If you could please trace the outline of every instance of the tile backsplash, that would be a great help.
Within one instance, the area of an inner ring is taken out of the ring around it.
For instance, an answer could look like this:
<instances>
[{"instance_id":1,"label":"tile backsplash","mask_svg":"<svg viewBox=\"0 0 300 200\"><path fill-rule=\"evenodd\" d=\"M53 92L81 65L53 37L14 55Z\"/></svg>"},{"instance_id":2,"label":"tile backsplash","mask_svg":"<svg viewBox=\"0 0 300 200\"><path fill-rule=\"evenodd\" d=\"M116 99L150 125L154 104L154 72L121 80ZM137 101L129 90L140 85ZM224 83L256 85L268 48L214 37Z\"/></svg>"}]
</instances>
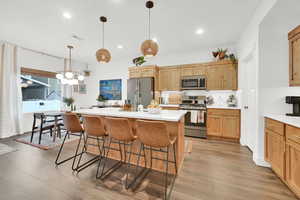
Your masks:
<instances>
[{"instance_id":1,"label":"tile backsplash","mask_svg":"<svg viewBox=\"0 0 300 200\"><path fill-rule=\"evenodd\" d=\"M161 96L165 99L168 99L169 95L172 94L176 93L188 96L212 96L214 100L214 106L227 106L227 100L229 96L233 94L234 95L236 96L238 102L238 106L240 105L241 99L241 92L239 91L223 90L225 91L217 91L211 90L213 91L197 90L188 90L184 91L179 91L181 92L175 91L166 91L162 92Z\"/></svg>"}]
</instances>

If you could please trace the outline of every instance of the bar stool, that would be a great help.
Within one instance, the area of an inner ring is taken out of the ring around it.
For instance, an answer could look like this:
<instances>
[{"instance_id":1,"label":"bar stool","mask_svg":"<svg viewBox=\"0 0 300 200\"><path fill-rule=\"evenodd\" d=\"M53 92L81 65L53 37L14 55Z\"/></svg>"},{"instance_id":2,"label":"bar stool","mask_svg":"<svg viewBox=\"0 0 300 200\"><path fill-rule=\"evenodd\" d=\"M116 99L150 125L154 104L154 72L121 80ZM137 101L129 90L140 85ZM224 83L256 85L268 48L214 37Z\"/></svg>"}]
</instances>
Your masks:
<instances>
[{"instance_id":1,"label":"bar stool","mask_svg":"<svg viewBox=\"0 0 300 200\"><path fill-rule=\"evenodd\" d=\"M55 163L58 166L72 159L73 159L72 168L73 172L74 171L76 170L75 165L76 157L80 155L81 154L78 154L79 147L81 143L82 137L85 141L84 136L84 130L80 123L80 121L78 117L75 113L66 113L64 114L63 115L63 119L64 125L67 131L64 137L63 142L60 147L60 149L57 155ZM59 159L67 137L70 137L70 135L79 136L79 142L78 142L74 156L69 157L61 161L58 161Z\"/></svg>"},{"instance_id":2,"label":"bar stool","mask_svg":"<svg viewBox=\"0 0 300 200\"><path fill-rule=\"evenodd\" d=\"M132 151L132 145L133 143L136 139L133 128L130 126L129 121L128 119L120 118L115 118L105 117L105 122L107 129L107 130L109 137L109 143L106 153L104 148L105 161L102 167L101 174L101 175L96 177L103 179L117 169L123 165L121 164L127 164L126 167L127 168L125 186L127 190L128 188L128 168L129 168L131 164L130 163ZM119 144L120 160L110 168L104 172L104 169L108 159L108 155L111 148L111 144L113 140L117 143ZM123 158L121 144L123 144L124 152L124 161ZM98 174L99 173L100 165L101 161L100 161L98 166L97 173ZM127 153L126 146L130 146L130 149ZM127 154L129 154L128 161L127 160Z\"/></svg>"},{"instance_id":3,"label":"bar stool","mask_svg":"<svg viewBox=\"0 0 300 200\"><path fill-rule=\"evenodd\" d=\"M85 132L86 137L82 151L80 155L79 160L77 164L77 173L85 169L94 163L101 160L103 156L103 150L105 146L106 136L107 136L103 120L104 119L98 116L88 116L84 115L83 118L83 124ZM98 155L86 162L80 165L83 154L88 152L87 151L88 141L89 139L93 139L97 141L98 151L99 149L99 155ZM103 143L102 144L102 149L100 143L100 139ZM96 178L98 175L97 173Z\"/></svg>"},{"instance_id":4,"label":"bar stool","mask_svg":"<svg viewBox=\"0 0 300 200\"><path fill-rule=\"evenodd\" d=\"M140 120L136 120L136 133L138 137L142 144L141 148L149 147L150 151L150 171L152 168L152 159L162 160L159 158L152 157L152 150L166 153L166 159L165 184L164 199L168 199L171 193L171 191L167 195L168 183L168 174L169 176L168 169L169 163L174 163L176 175L174 177L171 185L173 186L177 173L176 152L176 145L175 143L177 139L177 134L168 127L166 123L162 122L152 121ZM173 147L173 152L174 160L172 161L169 160L169 155L170 147ZM138 156L138 162L141 155L140 152ZM137 167L139 164L137 162ZM143 180L144 176L141 181Z\"/></svg>"}]
</instances>

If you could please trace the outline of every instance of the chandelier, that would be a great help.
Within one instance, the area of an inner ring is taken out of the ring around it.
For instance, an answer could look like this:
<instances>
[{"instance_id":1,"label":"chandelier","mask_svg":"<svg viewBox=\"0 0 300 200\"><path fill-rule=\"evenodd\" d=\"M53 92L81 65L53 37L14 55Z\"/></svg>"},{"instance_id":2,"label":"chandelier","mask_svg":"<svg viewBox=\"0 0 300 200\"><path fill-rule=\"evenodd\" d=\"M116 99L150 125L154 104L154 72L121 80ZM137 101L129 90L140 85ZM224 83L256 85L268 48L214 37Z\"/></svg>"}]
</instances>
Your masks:
<instances>
[{"instance_id":1,"label":"chandelier","mask_svg":"<svg viewBox=\"0 0 300 200\"><path fill-rule=\"evenodd\" d=\"M77 71L73 71L72 68L72 50L74 47L70 45L67 46L67 47L69 50L69 60L68 65L65 61L64 67L64 71L60 72L58 72L55 77L61 81L61 84L76 85L77 85L84 80L84 76L79 72Z\"/></svg>"}]
</instances>

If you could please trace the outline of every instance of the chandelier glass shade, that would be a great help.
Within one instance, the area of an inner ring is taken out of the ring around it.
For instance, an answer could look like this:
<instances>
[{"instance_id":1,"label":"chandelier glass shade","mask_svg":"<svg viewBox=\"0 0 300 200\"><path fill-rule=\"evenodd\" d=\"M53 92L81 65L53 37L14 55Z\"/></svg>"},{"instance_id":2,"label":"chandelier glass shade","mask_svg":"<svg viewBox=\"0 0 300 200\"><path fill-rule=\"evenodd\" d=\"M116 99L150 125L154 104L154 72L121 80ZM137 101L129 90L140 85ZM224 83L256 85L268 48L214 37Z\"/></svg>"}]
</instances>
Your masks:
<instances>
[{"instance_id":1,"label":"chandelier glass shade","mask_svg":"<svg viewBox=\"0 0 300 200\"><path fill-rule=\"evenodd\" d=\"M155 7L153 1L147 1L146 4L146 8L150 9L149 10L148 23L148 40L146 40L142 43L141 47L141 51L144 56L150 58L148 57L156 56L158 52L159 48L158 44L150 38L151 38L151 8Z\"/></svg>"},{"instance_id":2,"label":"chandelier glass shade","mask_svg":"<svg viewBox=\"0 0 300 200\"><path fill-rule=\"evenodd\" d=\"M69 45L69 46L66 47L69 49L69 60L68 64L66 63L65 62L64 71L60 72L59 71L56 75L56 78L60 80L63 85L67 84L70 85L77 85L81 82L84 81L84 77L85 78L81 73L77 71L73 71L72 68L72 61L71 52L73 48L74 47Z\"/></svg>"},{"instance_id":3,"label":"chandelier glass shade","mask_svg":"<svg viewBox=\"0 0 300 200\"><path fill-rule=\"evenodd\" d=\"M104 29L104 25L107 21L107 18L103 16L100 17L100 22L102 22L102 48L97 50L96 53L96 58L99 63L106 63L110 62L111 58L111 54L110 54L109 50L105 49L104 46L104 35L105 37L104 32L105 34Z\"/></svg>"}]
</instances>

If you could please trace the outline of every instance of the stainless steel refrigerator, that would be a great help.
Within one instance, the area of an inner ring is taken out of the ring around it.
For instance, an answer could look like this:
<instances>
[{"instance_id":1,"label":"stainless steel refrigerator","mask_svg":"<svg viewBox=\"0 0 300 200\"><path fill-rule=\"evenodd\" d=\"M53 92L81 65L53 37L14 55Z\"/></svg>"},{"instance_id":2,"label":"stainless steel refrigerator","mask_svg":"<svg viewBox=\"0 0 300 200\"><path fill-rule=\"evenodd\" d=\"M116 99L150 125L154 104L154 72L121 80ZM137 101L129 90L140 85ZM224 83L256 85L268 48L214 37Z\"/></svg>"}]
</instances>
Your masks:
<instances>
[{"instance_id":1,"label":"stainless steel refrigerator","mask_svg":"<svg viewBox=\"0 0 300 200\"><path fill-rule=\"evenodd\" d=\"M127 81L127 99L130 100L131 104L135 105L136 106L140 104L141 104L145 107L149 105L150 104L152 99L154 99L154 78L132 78Z\"/></svg>"}]
</instances>

